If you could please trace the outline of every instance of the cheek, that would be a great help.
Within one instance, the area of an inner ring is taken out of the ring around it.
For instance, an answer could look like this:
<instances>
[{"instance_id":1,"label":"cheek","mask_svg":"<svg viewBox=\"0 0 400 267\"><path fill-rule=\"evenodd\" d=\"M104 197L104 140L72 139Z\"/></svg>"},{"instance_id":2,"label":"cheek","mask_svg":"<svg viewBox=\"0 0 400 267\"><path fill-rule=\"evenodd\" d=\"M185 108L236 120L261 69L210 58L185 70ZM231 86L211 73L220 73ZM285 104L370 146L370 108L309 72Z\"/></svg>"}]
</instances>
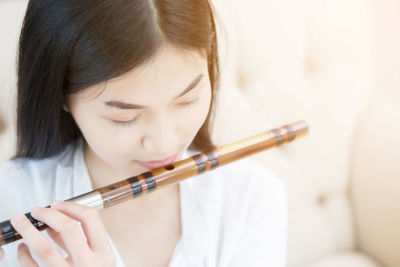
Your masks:
<instances>
[{"instance_id":1,"label":"cheek","mask_svg":"<svg viewBox=\"0 0 400 267\"><path fill-rule=\"evenodd\" d=\"M209 88L203 99L199 108L198 114L198 118L199 128L201 127L207 118L209 114L211 102L211 88Z\"/></svg>"},{"instance_id":2,"label":"cheek","mask_svg":"<svg viewBox=\"0 0 400 267\"><path fill-rule=\"evenodd\" d=\"M83 109L79 110L77 109L75 114L73 116L85 139L90 147L96 155L108 163L116 166L122 164L122 160L128 160L131 158L135 143L137 138L134 134L129 136L123 136L126 132L122 126L120 130L118 125L114 126L108 121L103 118L96 116L88 111Z\"/></svg>"},{"instance_id":3,"label":"cheek","mask_svg":"<svg viewBox=\"0 0 400 267\"><path fill-rule=\"evenodd\" d=\"M204 93L200 96L199 102L195 106L191 108L191 112L186 113L188 114L185 118L185 122L184 124L187 131L190 132L192 136L196 135L198 131L204 123L207 118L209 112L211 101L211 88L207 88Z\"/></svg>"}]
</instances>

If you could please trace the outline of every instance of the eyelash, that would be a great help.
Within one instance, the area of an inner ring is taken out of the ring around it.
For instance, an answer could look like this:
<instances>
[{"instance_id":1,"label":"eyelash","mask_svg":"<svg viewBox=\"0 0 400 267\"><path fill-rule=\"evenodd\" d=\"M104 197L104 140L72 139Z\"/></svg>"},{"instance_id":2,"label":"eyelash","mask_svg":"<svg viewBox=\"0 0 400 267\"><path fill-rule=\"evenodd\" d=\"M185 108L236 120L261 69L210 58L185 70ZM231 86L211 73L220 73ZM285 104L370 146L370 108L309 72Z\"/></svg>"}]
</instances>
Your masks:
<instances>
[{"instance_id":1,"label":"eyelash","mask_svg":"<svg viewBox=\"0 0 400 267\"><path fill-rule=\"evenodd\" d=\"M119 121L113 120L111 121L119 125L124 126L129 126L135 122L140 115L136 116L134 119L127 121Z\"/></svg>"},{"instance_id":2,"label":"eyelash","mask_svg":"<svg viewBox=\"0 0 400 267\"><path fill-rule=\"evenodd\" d=\"M180 103L177 105L184 106L189 106L194 104L197 100L197 97L195 100L188 102Z\"/></svg>"},{"instance_id":3,"label":"eyelash","mask_svg":"<svg viewBox=\"0 0 400 267\"><path fill-rule=\"evenodd\" d=\"M111 120L115 123L122 126L126 127L131 125L141 116L140 115L136 116L134 119L127 121L121 121ZM180 103L177 105L185 107L188 106L192 105L197 101L197 97L195 100L188 102Z\"/></svg>"}]
</instances>

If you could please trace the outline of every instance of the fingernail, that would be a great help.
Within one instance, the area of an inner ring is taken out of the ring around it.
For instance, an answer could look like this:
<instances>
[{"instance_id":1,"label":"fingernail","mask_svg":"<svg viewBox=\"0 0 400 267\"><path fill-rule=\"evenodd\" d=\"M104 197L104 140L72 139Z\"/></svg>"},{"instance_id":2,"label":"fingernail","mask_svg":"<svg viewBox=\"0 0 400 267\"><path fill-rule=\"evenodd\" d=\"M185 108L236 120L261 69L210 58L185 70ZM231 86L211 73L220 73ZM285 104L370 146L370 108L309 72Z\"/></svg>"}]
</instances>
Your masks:
<instances>
[{"instance_id":1,"label":"fingernail","mask_svg":"<svg viewBox=\"0 0 400 267\"><path fill-rule=\"evenodd\" d=\"M34 207L31 211L31 215L33 214L37 214L35 213L41 208L39 207Z\"/></svg>"},{"instance_id":2,"label":"fingernail","mask_svg":"<svg viewBox=\"0 0 400 267\"><path fill-rule=\"evenodd\" d=\"M18 250L23 250L25 248L25 244L24 243L20 243L18 246Z\"/></svg>"},{"instance_id":3,"label":"fingernail","mask_svg":"<svg viewBox=\"0 0 400 267\"><path fill-rule=\"evenodd\" d=\"M18 213L14 214L11 218L12 222L17 223L21 222L24 218L25 216L25 215L21 213Z\"/></svg>"},{"instance_id":4,"label":"fingernail","mask_svg":"<svg viewBox=\"0 0 400 267\"><path fill-rule=\"evenodd\" d=\"M62 202L63 201L54 201L51 205L51 207L55 207L59 206Z\"/></svg>"}]
</instances>

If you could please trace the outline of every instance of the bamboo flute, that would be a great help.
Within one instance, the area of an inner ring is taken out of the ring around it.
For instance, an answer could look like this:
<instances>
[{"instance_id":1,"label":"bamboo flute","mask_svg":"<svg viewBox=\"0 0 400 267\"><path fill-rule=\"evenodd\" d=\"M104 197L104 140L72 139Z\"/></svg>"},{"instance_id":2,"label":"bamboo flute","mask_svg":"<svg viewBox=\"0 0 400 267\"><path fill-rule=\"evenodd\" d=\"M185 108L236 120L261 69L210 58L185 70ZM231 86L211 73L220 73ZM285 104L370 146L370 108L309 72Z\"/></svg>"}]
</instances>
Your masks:
<instances>
[{"instance_id":1,"label":"bamboo flute","mask_svg":"<svg viewBox=\"0 0 400 267\"><path fill-rule=\"evenodd\" d=\"M209 150L201 152L190 157L143 173L75 197L66 200L101 210L131 199L136 198L167 186L214 169L229 163L246 157L275 146L290 142L297 137L307 134L309 130L308 125L303 121L299 121L294 123L282 126L242 140L226 145L215 147ZM13 242L22 238L22 237L12 226L9 220L0 222L0 246ZM42 222L35 220L29 211L26 216L38 230L43 230L49 227Z\"/></svg>"}]
</instances>

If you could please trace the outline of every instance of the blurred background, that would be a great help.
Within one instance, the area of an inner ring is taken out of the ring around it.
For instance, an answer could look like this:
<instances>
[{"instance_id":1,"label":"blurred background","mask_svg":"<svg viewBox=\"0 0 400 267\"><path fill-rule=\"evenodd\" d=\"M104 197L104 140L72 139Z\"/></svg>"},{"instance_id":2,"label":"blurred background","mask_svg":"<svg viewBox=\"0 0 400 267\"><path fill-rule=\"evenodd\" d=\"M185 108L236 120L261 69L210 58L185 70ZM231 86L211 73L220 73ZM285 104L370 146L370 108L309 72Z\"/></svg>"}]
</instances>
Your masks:
<instances>
[{"instance_id":1,"label":"blurred background","mask_svg":"<svg viewBox=\"0 0 400 267\"><path fill-rule=\"evenodd\" d=\"M311 129L309 135L293 142L252 156L274 172L285 182L289 197L289 215L287 267L400 267L400 33L400 0L245 0L213 0L219 18L217 18L222 77L213 137L217 144L224 144L299 120L305 120ZM16 88L15 61L17 40L27 0L0 0L0 161L9 159L15 151L15 92Z\"/></svg>"}]
</instances>

